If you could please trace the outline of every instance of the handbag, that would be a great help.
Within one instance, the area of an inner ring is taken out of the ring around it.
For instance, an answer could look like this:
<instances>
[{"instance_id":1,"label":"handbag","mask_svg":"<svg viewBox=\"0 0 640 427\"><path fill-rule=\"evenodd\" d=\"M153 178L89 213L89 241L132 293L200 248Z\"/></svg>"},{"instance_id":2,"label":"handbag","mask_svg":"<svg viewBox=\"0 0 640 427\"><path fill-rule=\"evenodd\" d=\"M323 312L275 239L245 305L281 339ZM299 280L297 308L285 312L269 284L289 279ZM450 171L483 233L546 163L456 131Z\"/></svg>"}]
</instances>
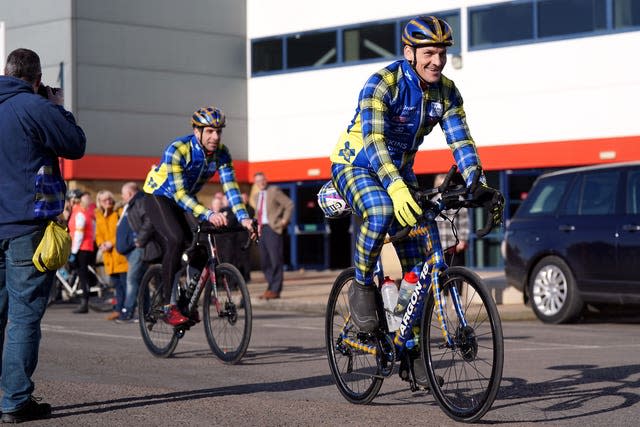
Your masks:
<instances>
[{"instance_id":1,"label":"handbag","mask_svg":"<svg viewBox=\"0 0 640 427\"><path fill-rule=\"evenodd\" d=\"M52 219L45 229L43 236L34 253L32 260L37 270L41 272L45 272L54 271L63 266L69 258L71 251L71 239L68 230Z\"/></svg>"}]
</instances>

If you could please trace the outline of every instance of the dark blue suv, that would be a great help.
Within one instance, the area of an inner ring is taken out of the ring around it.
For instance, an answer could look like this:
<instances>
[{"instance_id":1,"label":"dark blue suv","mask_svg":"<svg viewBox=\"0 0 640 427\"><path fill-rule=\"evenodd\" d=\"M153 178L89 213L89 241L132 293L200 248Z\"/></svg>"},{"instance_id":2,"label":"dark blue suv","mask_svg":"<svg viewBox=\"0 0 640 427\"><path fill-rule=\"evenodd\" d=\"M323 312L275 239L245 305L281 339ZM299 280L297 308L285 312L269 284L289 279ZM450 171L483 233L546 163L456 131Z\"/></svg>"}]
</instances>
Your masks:
<instances>
[{"instance_id":1,"label":"dark blue suv","mask_svg":"<svg viewBox=\"0 0 640 427\"><path fill-rule=\"evenodd\" d=\"M546 323L561 323L570 321L578 315L586 303L640 304L640 161L578 168L544 174L537 179L527 197L509 224L505 236L505 270L507 282L523 292L525 302L530 303L537 317Z\"/></svg>"}]
</instances>

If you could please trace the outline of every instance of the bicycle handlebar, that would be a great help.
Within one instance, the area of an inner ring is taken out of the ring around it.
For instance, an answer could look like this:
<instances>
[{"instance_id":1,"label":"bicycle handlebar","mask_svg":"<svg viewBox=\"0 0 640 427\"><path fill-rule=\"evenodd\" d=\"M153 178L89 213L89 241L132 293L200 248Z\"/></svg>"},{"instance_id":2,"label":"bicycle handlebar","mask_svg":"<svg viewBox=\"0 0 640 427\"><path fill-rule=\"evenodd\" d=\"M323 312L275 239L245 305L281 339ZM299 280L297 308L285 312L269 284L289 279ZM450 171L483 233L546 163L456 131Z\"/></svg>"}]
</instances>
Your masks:
<instances>
[{"instance_id":1,"label":"bicycle handlebar","mask_svg":"<svg viewBox=\"0 0 640 427\"><path fill-rule=\"evenodd\" d=\"M490 209L496 201L496 196L488 200L478 200L473 197L479 187L482 170L480 166L476 166L475 174L472 183L469 187L459 184L452 184L451 182L457 169L456 165L452 165L440 186L434 188L423 190L415 190L414 188L412 192L417 202L423 209L425 218L435 219L445 209L476 208L482 207L487 208L487 215L484 228L476 230L477 237L481 238L487 235L495 226L494 219ZM397 241L407 236L413 227L405 227L393 236L389 237L389 241ZM440 201L433 201L434 196L441 194Z\"/></svg>"},{"instance_id":2,"label":"bicycle handlebar","mask_svg":"<svg viewBox=\"0 0 640 427\"><path fill-rule=\"evenodd\" d=\"M200 221L197 226L193 227L192 231L195 235L199 233L212 234L222 234L226 233L248 231L245 227L238 223L230 226L216 227L208 221ZM245 250L250 246L252 241L259 242L258 233L258 225L256 219L252 219L252 231L250 232L246 242L240 249Z\"/></svg>"}]
</instances>

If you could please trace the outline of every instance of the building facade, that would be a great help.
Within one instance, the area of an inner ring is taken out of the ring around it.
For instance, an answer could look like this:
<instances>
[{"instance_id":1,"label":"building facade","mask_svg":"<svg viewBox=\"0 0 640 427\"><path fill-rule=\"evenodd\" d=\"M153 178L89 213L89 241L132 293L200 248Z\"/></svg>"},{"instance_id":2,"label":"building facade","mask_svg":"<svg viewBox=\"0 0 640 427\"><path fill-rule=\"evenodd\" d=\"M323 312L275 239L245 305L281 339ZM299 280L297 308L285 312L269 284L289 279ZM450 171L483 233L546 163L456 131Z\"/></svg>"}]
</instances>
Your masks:
<instances>
[{"instance_id":1,"label":"building facade","mask_svg":"<svg viewBox=\"0 0 640 427\"><path fill-rule=\"evenodd\" d=\"M0 3L0 20L4 27L4 55L18 47L30 47L42 55L44 83L65 88L65 101L88 134L87 155L81 161L64 161L65 179L88 185L117 188L124 180L142 180L163 149L176 136L189 133L188 117L195 108L213 103L224 109L229 119L224 138L231 151L242 188L248 190L254 173L260 171L290 194L297 207L287 234L286 256L289 267L341 268L350 264L352 225L349 220L326 223L315 203L316 190L329 178L329 155L338 137L354 115L358 93L369 75L401 56L400 31L405 22L415 15L434 14L444 17L454 28L455 45L450 49L444 74L455 81L464 99L468 122L490 182L507 195L507 219L514 213L536 176L545 171L572 166L640 159L640 124L635 118L635 100L640 94L640 65L634 53L640 43L640 0L523 0L509 1L463 0L404 1L393 6L380 0L306 2L301 12L299 2L291 0L186 0L178 3L168 0L61 0ZM436 173L446 171L454 161L437 127L421 146L414 166L421 181L428 185ZM499 247L503 232L495 231L487 240L473 241L467 262L476 266L501 266ZM482 212L474 214L475 228L482 226ZM215 182L204 192L213 194Z\"/></svg>"}]
</instances>

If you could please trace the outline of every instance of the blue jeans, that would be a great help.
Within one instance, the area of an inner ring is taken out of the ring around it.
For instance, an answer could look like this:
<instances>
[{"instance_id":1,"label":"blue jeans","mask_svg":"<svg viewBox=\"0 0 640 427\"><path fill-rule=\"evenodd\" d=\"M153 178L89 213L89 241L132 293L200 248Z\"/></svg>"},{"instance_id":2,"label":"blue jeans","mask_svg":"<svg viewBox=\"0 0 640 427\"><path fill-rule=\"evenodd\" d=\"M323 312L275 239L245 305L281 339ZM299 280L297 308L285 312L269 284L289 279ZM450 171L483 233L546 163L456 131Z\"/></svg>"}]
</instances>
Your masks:
<instances>
[{"instance_id":1,"label":"blue jeans","mask_svg":"<svg viewBox=\"0 0 640 427\"><path fill-rule=\"evenodd\" d=\"M136 248L127 255L128 267L126 290L126 294L123 313L128 318L132 317L135 309L138 289L148 265L143 262L144 248Z\"/></svg>"},{"instance_id":2,"label":"blue jeans","mask_svg":"<svg viewBox=\"0 0 640 427\"><path fill-rule=\"evenodd\" d=\"M41 273L35 267L32 261L32 256L43 235L44 228L18 237L0 240L0 345L2 356L1 378L0 382L3 393L1 408L3 412L14 412L26 404L34 389L34 384L31 379L37 364L41 333L40 324L45 311L50 290L55 276L55 272ZM6 341L4 339L6 329Z\"/></svg>"},{"instance_id":3,"label":"blue jeans","mask_svg":"<svg viewBox=\"0 0 640 427\"><path fill-rule=\"evenodd\" d=\"M127 273L115 273L109 276L110 281L115 290L116 303L113 310L120 313L124 306L126 287Z\"/></svg>"}]
</instances>

